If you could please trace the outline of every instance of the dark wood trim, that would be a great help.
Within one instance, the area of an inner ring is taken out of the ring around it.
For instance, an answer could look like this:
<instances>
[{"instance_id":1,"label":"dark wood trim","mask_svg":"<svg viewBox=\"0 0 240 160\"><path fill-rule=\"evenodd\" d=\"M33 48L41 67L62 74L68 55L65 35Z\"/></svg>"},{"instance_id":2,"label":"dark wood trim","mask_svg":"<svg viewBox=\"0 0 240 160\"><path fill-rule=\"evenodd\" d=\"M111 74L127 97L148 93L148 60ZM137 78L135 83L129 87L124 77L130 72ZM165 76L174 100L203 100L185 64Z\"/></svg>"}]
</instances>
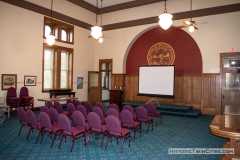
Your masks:
<instances>
[{"instance_id":1,"label":"dark wood trim","mask_svg":"<svg viewBox=\"0 0 240 160\"><path fill-rule=\"evenodd\" d=\"M207 16L221 14L240 11L240 3L236 3L238 4L234 4L216 7L201 9L192 11L192 18ZM143 25L156 23L157 24L159 20L157 15L156 17L152 17L146 18L130 21L121 22L102 26L103 30L104 31L117 29L136 26ZM26 9L45 15L50 17L51 15L51 10L37 5L23 0L0 0L1 1L20 7ZM65 15L62 14L57 12L53 11L52 17L57 19L77 26L90 30L92 26L92 25ZM173 13L173 20L177 20L190 18L190 11L186 11L186 12ZM138 0L139 6L141 2L143 6L143 1L147 1L145 0ZM154 3L154 0L150 0L148 1ZM78 1L76 0L67 0L70 1ZM132 2L136 2L138 1L134 1Z\"/></svg>"},{"instance_id":2,"label":"dark wood trim","mask_svg":"<svg viewBox=\"0 0 240 160\"><path fill-rule=\"evenodd\" d=\"M216 7L201 9L192 11L192 18L207 16L221 14L240 11L240 3L236 4L229 5ZM104 32L105 31L110 30L123 28L136 26L150 24L155 23L157 24L159 20L159 18L157 17L151 17L142 19L135 20L122 22L113 24L105 25L102 26ZM190 18L191 13L189 12L191 11L187 11L185 12L173 13L173 20L177 20Z\"/></svg>"},{"instance_id":3,"label":"dark wood trim","mask_svg":"<svg viewBox=\"0 0 240 160\"><path fill-rule=\"evenodd\" d=\"M0 0L1 1L17 6L25 9L39 13L47 16L51 17L51 10L35 4L29 2L24 0ZM73 18L57 12L56 11L52 11L52 18L54 18L71 24L76 25L83 28L91 30L92 25L89 24L79 20Z\"/></svg>"},{"instance_id":4,"label":"dark wood trim","mask_svg":"<svg viewBox=\"0 0 240 160\"><path fill-rule=\"evenodd\" d=\"M113 12L126 9L137 7L150 4L160 2L165 0L136 0L138 1L133 1L119 4L111 6L105 7L102 8L102 12L103 14L106 13ZM97 7L82 0L66 0L68 1L88 10L94 13L96 13ZM97 13L100 14L101 14L100 11L99 6ZM104 0L103 3L104 5Z\"/></svg>"}]
</instances>

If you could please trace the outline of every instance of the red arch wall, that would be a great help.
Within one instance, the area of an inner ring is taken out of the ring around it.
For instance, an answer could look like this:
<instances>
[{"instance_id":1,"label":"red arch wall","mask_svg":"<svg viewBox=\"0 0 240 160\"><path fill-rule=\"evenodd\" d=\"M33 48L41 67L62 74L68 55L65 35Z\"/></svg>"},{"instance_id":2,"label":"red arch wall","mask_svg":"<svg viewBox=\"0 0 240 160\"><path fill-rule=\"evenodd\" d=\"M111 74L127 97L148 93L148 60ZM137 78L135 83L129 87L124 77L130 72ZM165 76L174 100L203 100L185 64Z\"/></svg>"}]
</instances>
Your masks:
<instances>
[{"instance_id":1,"label":"red arch wall","mask_svg":"<svg viewBox=\"0 0 240 160\"><path fill-rule=\"evenodd\" d=\"M175 74L190 73L202 73L202 58L201 53L197 44L194 40L188 33L181 29L175 27L171 27L166 31L158 27L150 30L141 35L133 44L129 51L126 62L126 74L138 74L138 66L148 65L147 59L147 55L149 50L153 45L157 43L162 42L169 44L173 49L175 53L175 61L173 65L175 65ZM194 34L193 32L189 34Z\"/></svg>"}]
</instances>

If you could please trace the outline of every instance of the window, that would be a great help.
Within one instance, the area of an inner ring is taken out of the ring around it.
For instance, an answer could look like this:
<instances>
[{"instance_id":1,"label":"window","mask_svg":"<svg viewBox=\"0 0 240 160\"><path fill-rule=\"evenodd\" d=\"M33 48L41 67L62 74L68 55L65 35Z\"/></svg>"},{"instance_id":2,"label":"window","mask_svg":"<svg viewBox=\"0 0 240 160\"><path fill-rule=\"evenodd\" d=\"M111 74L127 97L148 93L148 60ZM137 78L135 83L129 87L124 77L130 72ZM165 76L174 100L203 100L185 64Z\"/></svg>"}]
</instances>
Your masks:
<instances>
[{"instance_id":1,"label":"window","mask_svg":"<svg viewBox=\"0 0 240 160\"><path fill-rule=\"evenodd\" d=\"M73 44L74 26L60 21L58 21L54 19L51 20L50 18L46 17L44 17L44 37L45 39L47 34L48 36L51 30L53 34L56 38L56 41Z\"/></svg>"},{"instance_id":2,"label":"window","mask_svg":"<svg viewBox=\"0 0 240 160\"><path fill-rule=\"evenodd\" d=\"M43 71L42 75L43 78L42 83L43 81L42 90L44 92L46 92L50 90L56 89L68 89L72 90L72 78L73 70L72 72L73 60L73 49L54 45L53 46L49 46L46 44L44 44L43 48Z\"/></svg>"}]
</instances>

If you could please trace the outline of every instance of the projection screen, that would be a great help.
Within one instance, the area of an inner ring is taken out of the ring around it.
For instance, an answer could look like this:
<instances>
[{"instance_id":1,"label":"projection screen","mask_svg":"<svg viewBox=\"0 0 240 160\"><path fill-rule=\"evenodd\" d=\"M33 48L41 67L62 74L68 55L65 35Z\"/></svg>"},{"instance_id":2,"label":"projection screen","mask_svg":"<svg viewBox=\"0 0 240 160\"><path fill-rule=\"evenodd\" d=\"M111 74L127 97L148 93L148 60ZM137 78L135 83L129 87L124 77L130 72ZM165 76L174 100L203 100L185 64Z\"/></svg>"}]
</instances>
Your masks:
<instances>
[{"instance_id":1,"label":"projection screen","mask_svg":"<svg viewBox=\"0 0 240 160\"><path fill-rule=\"evenodd\" d=\"M173 65L169 66L139 66L139 72L138 91L138 95L143 96L165 97L170 97L168 98L174 97L174 77L175 73L174 70L175 66Z\"/></svg>"}]
</instances>

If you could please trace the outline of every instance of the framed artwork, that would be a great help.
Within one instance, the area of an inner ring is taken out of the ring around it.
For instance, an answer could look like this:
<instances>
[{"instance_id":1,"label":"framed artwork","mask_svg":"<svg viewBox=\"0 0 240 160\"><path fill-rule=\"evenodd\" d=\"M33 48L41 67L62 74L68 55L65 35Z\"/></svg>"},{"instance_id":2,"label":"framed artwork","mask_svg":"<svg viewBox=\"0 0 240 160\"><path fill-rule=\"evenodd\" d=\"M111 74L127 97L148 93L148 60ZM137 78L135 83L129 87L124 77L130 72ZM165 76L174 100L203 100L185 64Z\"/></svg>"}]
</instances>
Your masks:
<instances>
[{"instance_id":1,"label":"framed artwork","mask_svg":"<svg viewBox=\"0 0 240 160\"><path fill-rule=\"evenodd\" d=\"M17 74L2 74L2 90L6 90L11 87L15 87L13 88L17 89Z\"/></svg>"},{"instance_id":2,"label":"framed artwork","mask_svg":"<svg viewBox=\"0 0 240 160\"><path fill-rule=\"evenodd\" d=\"M83 89L83 77L77 77L77 89Z\"/></svg>"},{"instance_id":3,"label":"framed artwork","mask_svg":"<svg viewBox=\"0 0 240 160\"><path fill-rule=\"evenodd\" d=\"M25 77L24 75L24 86L36 86L37 77L35 76L30 76L26 75Z\"/></svg>"}]
</instances>

